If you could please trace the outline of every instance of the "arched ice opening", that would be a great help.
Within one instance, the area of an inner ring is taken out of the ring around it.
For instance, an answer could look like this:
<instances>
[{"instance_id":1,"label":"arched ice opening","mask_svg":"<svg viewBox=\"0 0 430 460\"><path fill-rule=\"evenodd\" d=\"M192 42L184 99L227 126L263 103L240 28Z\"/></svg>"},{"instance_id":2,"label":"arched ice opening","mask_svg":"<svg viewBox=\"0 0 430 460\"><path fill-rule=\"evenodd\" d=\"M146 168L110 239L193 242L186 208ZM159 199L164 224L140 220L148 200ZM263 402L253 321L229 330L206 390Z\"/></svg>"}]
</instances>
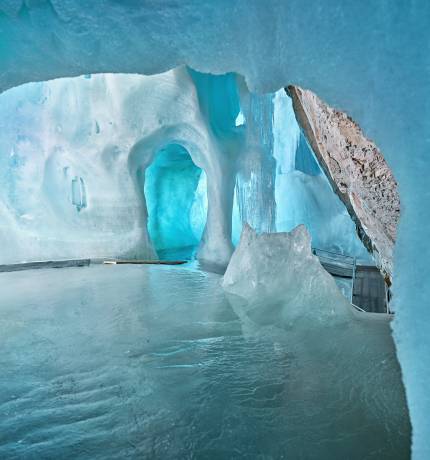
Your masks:
<instances>
[{"instance_id":1,"label":"arched ice opening","mask_svg":"<svg viewBox=\"0 0 430 460\"><path fill-rule=\"evenodd\" d=\"M154 248L161 259L170 258L183 258L188 259L192 257L201 239L206 222L207 208L207 186L206 175L200 167L196 166L187 150L179 144L171 143L157 152L151 164L145 171L138 169L138 179L140 187L140 193L144 195L148 212L148 233Z\"/></svg>"}]
</instances>

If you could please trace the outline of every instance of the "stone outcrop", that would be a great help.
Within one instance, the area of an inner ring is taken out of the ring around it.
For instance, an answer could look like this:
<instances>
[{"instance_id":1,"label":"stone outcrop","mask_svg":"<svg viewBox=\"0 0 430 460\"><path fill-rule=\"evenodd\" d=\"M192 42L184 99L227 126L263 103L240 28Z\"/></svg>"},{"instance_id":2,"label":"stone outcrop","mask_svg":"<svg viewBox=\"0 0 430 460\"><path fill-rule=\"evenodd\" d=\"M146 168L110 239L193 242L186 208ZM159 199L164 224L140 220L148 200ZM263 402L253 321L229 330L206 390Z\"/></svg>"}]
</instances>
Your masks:
<instances>
[{"instance_id":1,"label":"stone outcrop","mask_svg":"<svg viewBox=\"0 0 430 460\"><path fill-rule=\"evenodd\" d=\"M356 225L358 235L373 256L389 286L391 282L393 263L393 250L396 238L396 229L400 214L400 202L395 179L381 152L373 142L366 138L358 125L344 113L328 106L309 90L304 90L296 86L290 86L285 90L291 96L296 117L313 149L333 188L346 207Z\"/></svg>"}]
</instances>

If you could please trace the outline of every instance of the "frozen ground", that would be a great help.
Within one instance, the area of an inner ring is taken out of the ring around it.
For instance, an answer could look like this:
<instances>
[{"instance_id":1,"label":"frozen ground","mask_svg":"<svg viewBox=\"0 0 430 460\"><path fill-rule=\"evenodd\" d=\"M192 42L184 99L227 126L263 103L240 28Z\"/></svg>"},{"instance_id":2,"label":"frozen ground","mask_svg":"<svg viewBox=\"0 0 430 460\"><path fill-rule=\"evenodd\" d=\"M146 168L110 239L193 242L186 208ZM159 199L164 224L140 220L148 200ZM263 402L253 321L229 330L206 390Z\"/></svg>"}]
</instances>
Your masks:
<instances>
[{"instance_id":1,"label":"frozen ground","mask_svg":"<svg viewBox=\"0 0 430 460\"><path fill-rule=\"evenodd\" d=\"M410 428L401 379L388 324L382 321L356 321L306 330L299 328L243 333L243 326L220 287L220 276L201 272L192 267L92 266L93 267L0 274L0 347L0 459L19 459L218 458L358 459L407 459L410 454Z\"/></svg>"}]
</instances>

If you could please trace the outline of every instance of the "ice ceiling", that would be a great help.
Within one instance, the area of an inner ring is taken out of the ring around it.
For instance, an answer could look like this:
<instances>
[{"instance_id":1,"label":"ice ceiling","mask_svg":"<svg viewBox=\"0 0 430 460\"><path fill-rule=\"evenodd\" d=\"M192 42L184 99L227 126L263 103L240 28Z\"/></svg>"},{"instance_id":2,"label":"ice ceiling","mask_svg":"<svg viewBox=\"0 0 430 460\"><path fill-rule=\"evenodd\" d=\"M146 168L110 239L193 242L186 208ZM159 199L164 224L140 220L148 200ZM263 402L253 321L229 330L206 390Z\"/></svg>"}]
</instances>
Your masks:
<instances>
[{"instance_id":1,"label":"ice ceiling","mask_svg":"<svg viewBox=\"0 0 430 460\"><path fill-rule=\"evenodd\" d=\"M416 459L430 457L428 413L430 409L430 397L428 393L430 341L428 331L430 312L428 307L429 289L426 268L430 253L426 239L430 231L430 193L427 184L430 171L428 156L430 139L429 88L430 40L428 28L430 6L426 0L404 1L327 1L319 3L310 0L268 1L227 1L175 0L164 2L51 0L47 1L0 0L0 91L28 82L104 72L155 74L185 64L204 72L221 73L234 71L244 76L251 91L272 92L290 83L311 89L329 103L349 113L383 151L399 184L402 212L395 257L394 292L396 307L394 334L404 377L413 427L413 452ZM77 207L85 204L79 177L76 187Z\"/></svg>"}]
</instances>

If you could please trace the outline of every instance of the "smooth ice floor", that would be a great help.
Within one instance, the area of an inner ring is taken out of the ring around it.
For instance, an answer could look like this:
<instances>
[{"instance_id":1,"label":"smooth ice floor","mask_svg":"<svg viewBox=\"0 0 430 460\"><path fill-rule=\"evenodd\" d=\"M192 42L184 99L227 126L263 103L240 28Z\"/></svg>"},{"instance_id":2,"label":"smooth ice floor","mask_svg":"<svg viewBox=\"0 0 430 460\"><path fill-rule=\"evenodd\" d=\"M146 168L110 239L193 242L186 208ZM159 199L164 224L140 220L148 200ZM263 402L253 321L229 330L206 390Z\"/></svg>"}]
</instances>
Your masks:
<instances>
[{"instance_id":1,"label":"smooth ice floor","mask_svg":"<svg viewBox=\"0 0 430 460\"><path fill-rule=\"evenodd\" d=\"M400 374L387 323L379 321L359 322L357 326L322 332L280 331L269 334L242 332L242 326L219 285L220 276L188 268L135 266L94 266L86 268L54 269L0 274L0 345L0 459L228 459L232 458L267 459L409 459L410 428Z\"/></svg>"}]
</instances>

